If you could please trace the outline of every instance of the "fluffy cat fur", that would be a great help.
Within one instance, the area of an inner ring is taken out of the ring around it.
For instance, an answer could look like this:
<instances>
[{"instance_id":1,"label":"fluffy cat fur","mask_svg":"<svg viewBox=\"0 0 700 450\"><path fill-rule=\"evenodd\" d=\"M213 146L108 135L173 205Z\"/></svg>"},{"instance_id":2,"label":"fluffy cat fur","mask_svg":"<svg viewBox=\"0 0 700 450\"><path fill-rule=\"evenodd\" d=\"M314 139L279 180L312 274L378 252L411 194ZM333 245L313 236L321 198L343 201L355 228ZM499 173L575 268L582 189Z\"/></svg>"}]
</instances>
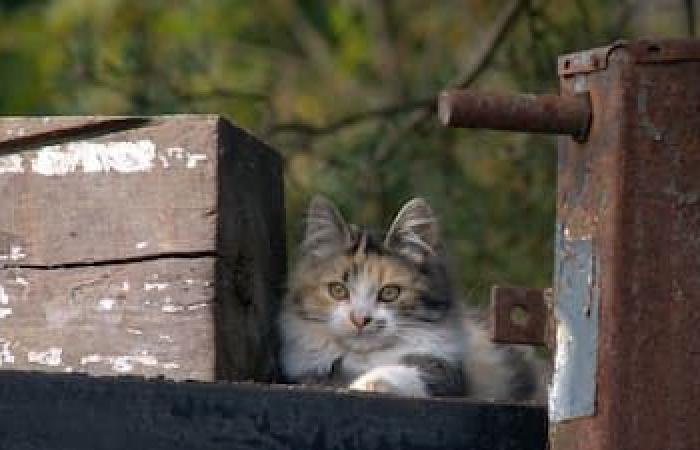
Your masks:
<instances>
[{"instance_id":1,"label":"fluffy cat fur","mask_svg":"<svg viewBox=\"0 0 700 450\"><path fill-rule=\"evenodd\" d=\"M484 400L523 400L535 397L539 390L532 369L521 350L493 345L478 322L466 315L450 288L437 219L426 201L417 197L404 205L384 235L347 223L332 203L318 195L310 202L300 259L289 279L288 291L280 318L283 373L289 381L419 397L434 396L464 396Z\"/></svg>"}]
</instances>

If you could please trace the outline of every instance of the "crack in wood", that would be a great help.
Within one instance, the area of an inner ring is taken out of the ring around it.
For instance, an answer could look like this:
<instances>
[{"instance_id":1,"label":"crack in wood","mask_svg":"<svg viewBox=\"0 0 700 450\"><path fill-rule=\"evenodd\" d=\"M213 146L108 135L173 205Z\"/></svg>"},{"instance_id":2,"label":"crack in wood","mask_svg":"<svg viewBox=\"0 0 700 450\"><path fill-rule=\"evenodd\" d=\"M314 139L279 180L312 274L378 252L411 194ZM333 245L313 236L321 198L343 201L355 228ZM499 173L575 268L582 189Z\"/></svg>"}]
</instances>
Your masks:
<instances>
[{"instance_id":1,"label":"crack in wood","mask_svg":"<svg viewBox=\"0 0 700 450\"><path fill-rule=\"evenodd\" d=\"M18 151L28 147L30 148L42 145L46 145L57 144L78 139L82 139L99 136L119 131L142 127L153 124L153 119L141 117L122 117L120 118L112 118L90 122L85 122L58 128L49 128L46 130L9 138L0 138L0 155L7 152Z\"/></svg>"},{"instance_id":2,"label":"crack in wood","mask_svg":"<svg viewBox=\"0 0 700 450\"><path fill-rule=\"evenodd\" d=\"M109 259L94 261L82 261L53 264L0 264L0 270L7 269L23 269L46 270L69 269L85 267L97 267L132 264L163 259L190 259L215 258L219 256L216 251L206 250L202 251L172 252L160 252L155 254L121 258L117 259Z\"/></svg>"}]
</instances>

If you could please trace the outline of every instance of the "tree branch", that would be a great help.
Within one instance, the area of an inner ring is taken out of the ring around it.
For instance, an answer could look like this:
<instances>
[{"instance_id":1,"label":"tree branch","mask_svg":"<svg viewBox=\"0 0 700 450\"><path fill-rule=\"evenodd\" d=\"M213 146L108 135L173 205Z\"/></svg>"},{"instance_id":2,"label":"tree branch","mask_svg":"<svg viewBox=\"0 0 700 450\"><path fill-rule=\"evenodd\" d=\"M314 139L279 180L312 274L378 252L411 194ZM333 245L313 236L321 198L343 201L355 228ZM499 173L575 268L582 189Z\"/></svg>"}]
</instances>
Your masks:
<instances>
[{"instance_id":1,"label":"tree branch","mask_svg":"<svg viewBox=\"0 0 700 450\"><path fill-rule=\"evenodd\" d=\"M522 12L529 3L529 0L511 0L498 15L483 44L464 74L457 78L451 83L451 87L464 88L469 86L479 77L492 61L498 49ZM384 161L390 158L393 151L404 134L427 120L429 115L435 112L436 97L432 101L433 109L425 108L415 114L410 118L386 140L378 147L374 156L376 161Z\"/></svg>"},{"instance_id":2,"label":"tree branch","mask_svg":"<svg viewBox=\"0 0 700 450\"><path fill-rule=\"evenodd\" d=\"M381 118L387 118L402 114L409 113L418 109L432 108L435 101L434 97L424 99L414 100L401 104L364 111L349 115L336 121L323 126L316 126L308 123L300 122L287 122L276 125L266 132L266 136L272 136L282 133L291 132L317 136L325 135L334 133L344 128L355 125L370 120Z\"/></svg>"},{"instance_id":3,"label":"tree branch","mask_svg":"<svg viewBox=\"0 0 700 450\"><path fill-rule=\"evenodd\" d=\"M416 112L404 125L393 134L396 138L390 141L398 141L399 137L422 121L426 120L435 110L437 95L429 98L414 100L408 102L352 114L323 126L318 126L301 122L291 122L279 124L273 127L265 134L269 137L282 133L292 132L313 136L321 136L335 133L347 127L353 126L369 120L388 118L409 113ZM493 25L466 71L451 83L451 87L464 88L472 84L484 71L488 67L506 36L513 27L517 19L528 4L530 0L510 0L496 18ZM385 159L388 155L387 147L383 145L384 149L379 148L378 153L379 159Z\"/></svg>"},{"instance_id":4,"label":"tree branch","mask_svg":"<svg viewBox=\"0 0 700 450\"><path fill-rule=\"evenodd\" d=\"M490 64L499 48L506 36L512 29L517 19L529 2L529 0L511 0L501 11L495 20L489 32L487 33L482 45L477 52L468 69L463 75L453 81L452 86L460 88L465 88L472 84L483 72Z\"/></svg>"}]
</instances>

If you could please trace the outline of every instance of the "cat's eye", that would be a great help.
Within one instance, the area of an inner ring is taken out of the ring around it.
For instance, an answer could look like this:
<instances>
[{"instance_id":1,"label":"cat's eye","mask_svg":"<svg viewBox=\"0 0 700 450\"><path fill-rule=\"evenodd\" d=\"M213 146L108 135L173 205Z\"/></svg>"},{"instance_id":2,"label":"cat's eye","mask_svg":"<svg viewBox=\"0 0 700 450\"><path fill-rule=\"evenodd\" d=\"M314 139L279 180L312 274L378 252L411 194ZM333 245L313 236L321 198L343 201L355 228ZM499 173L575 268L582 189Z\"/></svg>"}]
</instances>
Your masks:
<instances>
[{"instance_id":1,"label":"cat's eye","mask_svg":"<svg viewBox=\"0 0 700 450\"><path fill-rule=\"evenodd\" d=\"M328 289L329 293L334 299L339 300L343 300L348 298L348 291L345 285L341 283L337 282L333 282L328 285Z\"/></svg>"},{"instance_id":2,"label":"cat's eye","mask_svg":"<svg viewBox=\"0 0 700 450\"><path fill-rule=\"evenodd\" d=\"M387 285L382 287L378 295L378 300L384 302L389 302L393 301L397 299L400 293L400 287L396 285Z\"/></svg>"}]
</instances>

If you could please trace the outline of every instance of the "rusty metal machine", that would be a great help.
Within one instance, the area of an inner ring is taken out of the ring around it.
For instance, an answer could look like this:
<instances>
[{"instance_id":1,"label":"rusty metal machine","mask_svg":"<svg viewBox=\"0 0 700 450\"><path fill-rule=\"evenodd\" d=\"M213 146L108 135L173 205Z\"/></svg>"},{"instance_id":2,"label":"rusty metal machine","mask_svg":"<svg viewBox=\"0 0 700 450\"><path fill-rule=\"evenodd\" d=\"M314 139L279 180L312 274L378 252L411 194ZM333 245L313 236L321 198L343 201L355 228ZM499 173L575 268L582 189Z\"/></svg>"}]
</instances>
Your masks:
<instances>
[{"instance_id":1,"label":"rusty metal machine","mask_svg":"<svg viewBox=\"0 0 700 450\"><path fill-rule=\"evenodd\" d=\"M700 272L700 40L637 40L559 57L560 96L496 96L463 91L444 92L439 101L439 117L445 126L487 128L559 134L558 179L555 276L549 308L544 308L544 295L511 289L494 290L495 339L508 342L545 343L544 323L548 323L548 336L555 346L554 367L549 396L550 446L553 450L700 450ZM518 324L504 324L511 308L523 308L537 319Z\"/></svg>"}]
</instances>

